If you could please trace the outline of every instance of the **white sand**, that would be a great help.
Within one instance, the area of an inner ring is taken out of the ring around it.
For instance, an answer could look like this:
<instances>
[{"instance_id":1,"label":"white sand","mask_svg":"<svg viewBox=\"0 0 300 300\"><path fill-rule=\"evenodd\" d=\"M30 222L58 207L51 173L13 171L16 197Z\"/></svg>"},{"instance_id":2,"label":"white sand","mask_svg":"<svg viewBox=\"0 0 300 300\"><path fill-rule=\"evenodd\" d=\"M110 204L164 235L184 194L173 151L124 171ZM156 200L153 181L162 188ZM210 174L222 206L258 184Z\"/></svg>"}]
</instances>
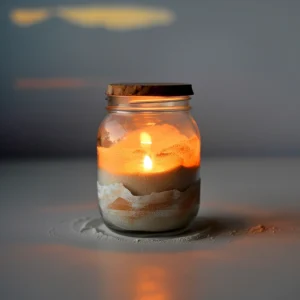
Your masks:
<instances>
[{"instance_id":1,"label":"white sand","mask_svg":"<svg viewBox=\"0 0 300 300\"><path fill-rule=\"evenodd\" d=\"M198 212L200 196L200 182L198 181L185 191L181 192L177 190L173 190L141 196L134 196L122 183L107 185L100 185L98 182L98 193L99 203L104 219L119 228L124 230L145 231L155 232L173 230L186 226ZM121 199L126 206L119 209L111 209L117 199Z\"/></svg>"}]
</instances>

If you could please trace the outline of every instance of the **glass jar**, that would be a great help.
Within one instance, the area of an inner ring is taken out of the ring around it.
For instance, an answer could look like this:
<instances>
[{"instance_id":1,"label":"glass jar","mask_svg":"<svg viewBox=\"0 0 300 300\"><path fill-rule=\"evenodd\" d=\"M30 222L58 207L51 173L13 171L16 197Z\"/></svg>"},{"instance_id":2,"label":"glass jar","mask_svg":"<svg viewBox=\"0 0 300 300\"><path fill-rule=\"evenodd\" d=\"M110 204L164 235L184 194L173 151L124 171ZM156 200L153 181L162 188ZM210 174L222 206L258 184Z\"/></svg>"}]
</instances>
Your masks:
<instances>
[{"instance_id":1,"label":"glass jar","mask_svg":"<svg viewBox=\"0 0 300 300\"><path fill-rule=\"evenodd\" d=\"M98 196L100 212L107 227L118 232L140 234L176 233L187 228L198 212L200 200L200 151L201 147L200 134L196 123L190 113L189 99L193 93L191 85L185 84L113 84L108 87L107 93L108 107L108 114L99 127L97 143L98 171Z\"/></svg>"}]
</instances>

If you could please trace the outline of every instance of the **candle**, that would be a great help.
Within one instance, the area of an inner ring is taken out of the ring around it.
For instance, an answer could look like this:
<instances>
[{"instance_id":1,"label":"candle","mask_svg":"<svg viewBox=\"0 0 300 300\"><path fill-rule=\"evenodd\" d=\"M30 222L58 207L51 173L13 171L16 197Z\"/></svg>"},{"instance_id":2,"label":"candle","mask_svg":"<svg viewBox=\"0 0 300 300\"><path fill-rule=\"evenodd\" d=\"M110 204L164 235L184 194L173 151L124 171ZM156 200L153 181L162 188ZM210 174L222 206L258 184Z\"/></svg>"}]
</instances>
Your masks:
<instances>
[{"instance_id":1,"label":"candle","mask_svg":"<svg viewBox=\"0 0 300 300\"><path fill-rule=\"evenodd\" d=\"M176 128L169 125L160 125L149 128L147 133L142 129L131 132L124 139L109 148L98 147L98 165L99 169L98 176L99 183L105 185L115 183L121 183L136 195L146 195L155 192L160 192L174 189L183 190L198 178L198 170L200 163L199 153L200 145L199 137L195 136L188 138L180 133Z\"/></svg>"}]
</instances>

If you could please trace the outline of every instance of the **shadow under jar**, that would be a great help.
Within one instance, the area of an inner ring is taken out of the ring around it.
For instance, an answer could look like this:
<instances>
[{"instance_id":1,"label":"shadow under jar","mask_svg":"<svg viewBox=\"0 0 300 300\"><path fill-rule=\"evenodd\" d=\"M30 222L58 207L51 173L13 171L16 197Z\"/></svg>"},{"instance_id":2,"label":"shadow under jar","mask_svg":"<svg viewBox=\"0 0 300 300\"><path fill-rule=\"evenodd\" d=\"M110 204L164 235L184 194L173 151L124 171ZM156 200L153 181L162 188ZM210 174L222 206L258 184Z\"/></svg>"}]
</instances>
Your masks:
<instances>
[{"instance_id":1,"label":"shadow under jar","mask_svg":"<svg viewBox=\"0 0 300 300\"><path fill-rule=\"evenodd\" d=\"M193 93L191 84L130 84L111 84L106 91L108 103L107 107L108 113L99 128L97 143L98 171L98 200L100 212L107 227L121 233L145 235L168 233L176 233L187 228L197 215L200 201L200 152L201 148L200 135L197 125L190 113L189 99Z\"/></svg>"}]
</instances>

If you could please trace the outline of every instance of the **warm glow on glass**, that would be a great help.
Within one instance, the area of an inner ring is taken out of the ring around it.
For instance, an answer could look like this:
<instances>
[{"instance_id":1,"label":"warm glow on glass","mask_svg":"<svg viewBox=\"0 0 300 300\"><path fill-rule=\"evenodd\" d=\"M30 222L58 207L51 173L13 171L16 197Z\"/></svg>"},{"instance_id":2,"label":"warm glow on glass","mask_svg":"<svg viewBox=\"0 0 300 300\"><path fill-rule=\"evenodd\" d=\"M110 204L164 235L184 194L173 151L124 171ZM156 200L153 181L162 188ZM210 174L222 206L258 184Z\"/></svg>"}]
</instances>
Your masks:
<instances>
[{"instance_id":1,"label":"warm glow on glass","mask_svg":"<svg viewBox=\"0 0 300 300\"><path fill-rule=\"evenodd\" d=\"M146 155L144 158L144 162L143 165L145 170L151 170L152 168L152 166L153 164L151 159L150 156Z\"/></svg>"},{"instance_id":2,"label":"warm glow on glass","mask_svg":"<svg viewBox=\"0 0 300 300\"><path fill-rule=\"evenodd\" d=\"M140 142L142 146L145 145L150 145L152 144L152 140L150 135L149 134L145 132L141 132L140 137Z\"/></svg>"}]
</instances>

